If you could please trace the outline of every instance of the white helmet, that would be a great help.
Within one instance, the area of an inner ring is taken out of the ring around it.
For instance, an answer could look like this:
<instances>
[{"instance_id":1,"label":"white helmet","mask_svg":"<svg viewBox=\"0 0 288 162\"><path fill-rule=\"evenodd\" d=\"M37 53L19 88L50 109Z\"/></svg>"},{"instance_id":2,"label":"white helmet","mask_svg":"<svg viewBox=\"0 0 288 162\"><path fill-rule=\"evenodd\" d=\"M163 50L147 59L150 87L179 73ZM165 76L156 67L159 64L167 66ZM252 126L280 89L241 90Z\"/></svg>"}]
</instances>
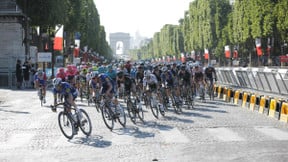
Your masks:
<instances>
[{"instance_id":1,"label":"white helmet","mask_svg":"<svg viewBox=\"0 0 288 162\"><path fill-rule=\"evenodd\" d=\"M90 74L91 78L98 77L99 73L98 71L95 71Z\"/></svg>"},{"instance_id":2,"label":"white helmet","mask_svg":"<svg viewBox=\"0 0 288 162\"><path fill-rule=\"evenodd\" d=\"M150 70L146 70L148 71L144 71L144 77L150 76L151 73Z\"/></svg>"},{"instance_id":3,"label":"white helmet","mask_svg":"<svg viewBox=\"0 0 288 162\"><path fill-rule=\"evenodd\" d=\"M62 81L62 79L60 78L54 78L53 81L53 85L55 86L59 85Z\"/></svg>"},{"instance_id":4,"label":"white helmet","mask_svg":"<svg viewBox=\"0 0 288 162\"><path fill-rule=\"evenodd\" d=\"M167 70L169 69L165 66L163 66L161 70L163 72L169 71Z\"/></svg>"}]
</instances>

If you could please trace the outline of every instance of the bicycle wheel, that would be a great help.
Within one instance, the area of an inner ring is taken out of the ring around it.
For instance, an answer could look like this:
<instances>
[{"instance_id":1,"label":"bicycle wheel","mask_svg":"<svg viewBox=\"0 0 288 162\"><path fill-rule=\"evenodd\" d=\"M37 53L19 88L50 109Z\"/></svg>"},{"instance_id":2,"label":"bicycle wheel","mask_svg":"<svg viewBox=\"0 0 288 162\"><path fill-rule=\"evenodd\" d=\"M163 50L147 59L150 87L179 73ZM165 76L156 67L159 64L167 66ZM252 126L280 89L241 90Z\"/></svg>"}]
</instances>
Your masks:
<instances>
[{"instance_id":1,"label":"bicycle wheel","mask_svg":"<svg viewBox=\"0 0 288 162\"><path fill-rule=\"evenodd\" d=\"M157 104L156 106L156 102L151 96L150 104L150 108L154 117L158 119L159 114Z\"/></svg>"},{"instance_id":2,"label":"bicycle wheel","mask_svg":"<svg viewBox=\"0 0 288 162\"><path fill-rule=\"evenodd\" d=\"M114 121L111 110L110 109L110 108L105 105L101 108L101 112L103 120L105 124L108 129L113 130L114 126Z\"/></svg>"},{"instance_id":3,"label":"bicycle wheel","mask_svg":"<svg viewBox=\"0 0 288 162\"><path fill-rule=\"evenodd\" d=\"M120 114L118 116L118 120L119 122L122 126L123 127L127 126L126 125L126 117L125 112L121 105L119 103L118 105L114 105L117 106L117 110Z\"/></svg>"},{"instance_id":4,"label":"bicycle wheel","mask_svg":"<svg viewBox=\"0 0 288 162\"><path fill-rule=\"evenodd\" d=\"M101 108L100 103L100 101L95 97L93 97L93 102L94 100L95 107L98 113L99 111L100 113L100 106Z\"/></svg>"},{"instance_id":5,"label":"bicycle wheel","mask_svg":"<svg viewBox=\"0 0 288 162\"><path fill-rule=\"evenodd\" d=\"M142 106L141 102L140 104L141 101L139 101L138 105L136 102L138 101L135 101L135 106L134 104L135 108L135 111L136 109L139 118L143 123L144 121L144 112Z\"/></svg>"},{"instance_id":6,"label":"bicycle wheel","mask_svg":"<svg viewBox=\"0 0 288 162\"><path fill-rule=\"evenodd\" d=\"M133 104L130 98L129 100L128 98L127 103L127 107L128 115L131 121L135 124L136 122L136 113L134 109Z\"/></svg>"},{"instance_id":7,"label":"bicycle wheel","mask_svg":"<svg viewBox=\"0 0 288 162\"><path fill-rule=\"evenodd\" d=\"M174 95L172 95L172 100L174 101L172 101L174 104L174 109L175 113L179 114L180 113L182 112L181 108L179 104L180 101L176 101L176 96ZM179 99L178 98L178 100L179 100Z\"/></svg>"},{"instance_id":8,"label":"bicycle wheel","mask_svg":"<svg viewBox=\"0 0 288 162\"><path fill-rule=\"evenodd\" d=\"M63 112L62 110L58 115L58 123L61 131L66 138L71 139L72 139L74 135L73 133L75 128L73 124L72 120L68 115L68 114Z\"/></svg>"},{"instance_id":9,"label":"bicycle wheel","mask_svg":"<svg viewBox=\"0 0 288 162\"><path fill-rule=\"evenodd\" d=\"M39 96L41 108L43 105L43 94L42 89L43 88L39 89Z\"/></svg>"},{"instance_id":10,"label":"bicycle wheel","mask_svg":"<svg viewBox=\"0 0 288 162\"><path fill-rule=\"evenodd\" d=\"M81 109L80 108L80 112L82 116L82 118L80 122L80 128L84 135L85 134L87 136L89 136L91 134L92 130L92 126L90 118L85 110Z\"/></svg>"}]
</instances>

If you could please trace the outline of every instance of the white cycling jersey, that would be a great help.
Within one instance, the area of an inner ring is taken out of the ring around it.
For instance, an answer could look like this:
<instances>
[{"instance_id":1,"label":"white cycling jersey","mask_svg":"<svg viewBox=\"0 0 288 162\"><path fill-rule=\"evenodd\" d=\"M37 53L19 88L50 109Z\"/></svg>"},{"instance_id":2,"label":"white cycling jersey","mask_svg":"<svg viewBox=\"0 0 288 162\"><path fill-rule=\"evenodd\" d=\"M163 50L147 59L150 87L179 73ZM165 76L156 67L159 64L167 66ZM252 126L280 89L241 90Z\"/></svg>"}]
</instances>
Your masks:
<instances>
[{"instance_id":1,"label":"white cycling jersey","mask_svg":"<svg viewBox=\"0 0 288 162\"><path fill-rule=\"evenodd\" d=\"M152 73L148 75L151 77L144 77L143 80L143 86L146 86L148 83L148 85L157 84L158 82L157 77L153 74Z\"/></svg>"}]
</instances>

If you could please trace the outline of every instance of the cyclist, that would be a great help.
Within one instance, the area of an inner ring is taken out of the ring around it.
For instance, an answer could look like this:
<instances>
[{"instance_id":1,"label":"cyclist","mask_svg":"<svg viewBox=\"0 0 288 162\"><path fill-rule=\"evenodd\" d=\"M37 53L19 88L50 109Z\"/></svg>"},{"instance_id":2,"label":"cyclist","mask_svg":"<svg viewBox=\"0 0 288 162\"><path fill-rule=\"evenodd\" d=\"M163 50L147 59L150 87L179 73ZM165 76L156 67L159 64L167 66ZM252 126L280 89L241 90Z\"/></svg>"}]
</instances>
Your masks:
<instances>
[{"instance_id":1,"label":"cyclist","mask_svg":"<svg viewBox=\"0 0 288 162\"><path fill-rule=\"evenodd\" d=\"M193 80L196 85L196 89L198 93L203 100L205 99L205 92L204 90L199 93L201 87L202 89L206 83L205 82L203 71L199 64L197 63L196 63L193 70Z\"/></svg>"},{"instance_id":2,"label":"cyclist","mask_svg":"<svg viewBox=\"0 0 288 162\"><path fill-rule=\"evenodd\" d=\"M145 75L143 79L143 89L144 93L147 85L149 88L149 90L145 92L148 92L147 96L153 95L150 93L156 93L157 97L160 102L158 105L160 109L160 111L164 111L163 104L159 104L164 102L162 100L162 99L159 94L158 91L159 87L158 86L158 81L155 75L148 70L149 71L145 71Z\"/></svg>"},{"instance_id":3,"label":"cyclist","mask_svg":"<svg viewBox=\"0 0 288 162\"><path fill-rule=\"evenodd\" d=\"M57 103L57 94L63 95L65 100L69 105L74 107L76 110L76 112L82 124L88 121L86 119L82 120L82 115L75 102L77 95L76 89L71 86L68 82L62 82L62 79L60 78L54 78L53 81L54 89L53 87L54 105L52 109L53 112L56 112L56 108L55 106ZM67 110L70 112L71 112L71 110ZM76 116L73 117L76 119Z\"/></svg>"},{"instance_id":4,"label":"cyclist","mask_svg":"<svg viewBox=\"0 0 288 162\"><path fill-rule=\"evenodd\" d=\"M167 88L166 91L166 95L169 96L170 96L170 89L175 89L175 93L176 97L175 95L176 102L182 103L182 101L180 97L180 93L178 88L177 88L175 84L173 75L171 71L165 66L163 66L161 70L162 70L161 78L162 84L162 86Z\"/></svg>"},{"instance_id":5,"label":"cyclist","mask_svg":"<svg viewBox=\"0 0 288 162\"><path fill-rule=\"evenodd\" d=\"M117 74L117 79L118 87L122 82L124 85L124 95L130 94L132 92L133 95L136 96L136 85L135 80L131 78L129 73L124 73L123 71L119 71Z\"/></svg>"},{"instance_id":6,"label":"cyclist","mask_svg":"<svg viewBox=\"0 0 288 162\"><path fill-rule=\"evenodd\" d=\"M205 69L205 73L204 71L206 82L208 80L211 86L212 84L213 86L213 75L216 82L217 80L216 71L214 67L210 64L209 64L207 68Z\"/></svg>"},{"instance_id":7,"label":"cyclist","mask_svg":"<svg viewBox=\"0 0 288 162\"><path fill-rule=\"evenodd\" d=\"M99 83L97 83L96 79L99 73L98 71L94 71L96 72L92 72L91 75L91 80L89 82L89 87L90 93L89 97L90 95L93 99L95 96L96 92L100 90L100 86Z\"/></svg>"},{"instance_id":8,"label":"cyclist","mask_svg":"<svg viewBox=\"0 0 288 162\"><path fill-rule=\"evenodd\" d=\"M182 86L187 87L185 88L190 88L192 81L191 73L187 69L185 65L182 65L179 72L178 73L179 81L179 85Z\"/></svg>"},{"instance_id":9,"label":"cyclist","mask_svg":"<svg viewBox=\"0 0 288 162\"><path fill-rule=\"evenodd\" d=\"M112 79L114 85L117 85L116 84L117 73L116 70L113 69L112 65L108 65L107 68L106 74ZM114 89L115 87L114 92L116 92L116 86L114 87Z\"/></svg>"},{"instance_id":10,"label":"cyclist","mask_svg":"<svg viewBox=\"0 0 288 162\"><path fill-rule=\"evenodd\" d=\"M66 76L65 69L62 67L61 67L57 70L56 77L57 78L61 78L63 82L64 80L65 82Z\"/></svg>"},{"instance_id":11,"label":"cyclist","mask_svg":"<svg viewBox=\"0 0 288 162\"><path fill-rule=\"evenodd\" d=\"M38 96L40 96L39 92L40 93L39 89L40 85L42 87L43 97L43 102L46 103L46 98L45 100L46 92L46 85L47 77L46 75L40 67L35 74L34 77L34 85L35 89L37 89Z\"/></svg>"}]
</instances>

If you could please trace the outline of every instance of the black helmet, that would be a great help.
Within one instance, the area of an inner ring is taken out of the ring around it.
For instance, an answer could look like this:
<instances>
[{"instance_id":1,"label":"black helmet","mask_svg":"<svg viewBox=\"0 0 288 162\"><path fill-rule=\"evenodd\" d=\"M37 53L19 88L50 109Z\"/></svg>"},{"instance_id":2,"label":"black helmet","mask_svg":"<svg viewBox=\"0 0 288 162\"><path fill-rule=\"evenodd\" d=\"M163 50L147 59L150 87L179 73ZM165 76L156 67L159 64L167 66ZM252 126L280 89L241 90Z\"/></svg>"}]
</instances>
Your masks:
<instances>
[{"instance_id":1,"label":"black helmet","mask_svg":"<svg viewBox=\"0 0 288 162\"><path fill-rule=\"evenodd\" d=\"M117 71L117 77L121 78L122 77L124 76L124 72L123 71L119 71L118 73Z\"/></svg>"}]
</instances>

